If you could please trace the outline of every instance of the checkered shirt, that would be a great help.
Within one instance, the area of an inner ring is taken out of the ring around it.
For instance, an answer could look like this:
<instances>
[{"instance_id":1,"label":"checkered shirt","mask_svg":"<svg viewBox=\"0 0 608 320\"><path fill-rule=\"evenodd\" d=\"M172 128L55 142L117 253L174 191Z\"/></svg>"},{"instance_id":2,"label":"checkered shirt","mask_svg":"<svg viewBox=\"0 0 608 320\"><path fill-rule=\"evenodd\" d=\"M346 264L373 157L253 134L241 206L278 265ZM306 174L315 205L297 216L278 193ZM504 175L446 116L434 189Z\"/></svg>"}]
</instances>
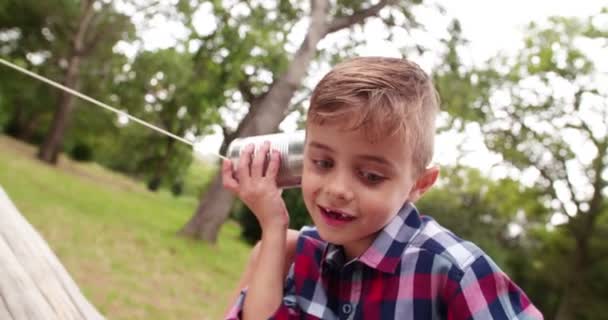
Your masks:
<instances>
[{"instance_id":1,"label":"checkered shirt","mask_svg":"<svg viewBox=\"0 0 608 320\"><path fill-rule=\"evenodd\" d=\"M427 216L421 216L412 204L406 203L395 217L382 230L369 248L360 257L346 262L343 247L322 241L315 228L305 227L301 230L298 240L296 254L285 282L284 294L282 303L271 319L467 319L475 320L488 319L543 319L542 315L529 300L523 291L480 249L470 242L462 240ZM246 290L244 290L225 319L240 319Z\"/></svg>"}]
</instances>

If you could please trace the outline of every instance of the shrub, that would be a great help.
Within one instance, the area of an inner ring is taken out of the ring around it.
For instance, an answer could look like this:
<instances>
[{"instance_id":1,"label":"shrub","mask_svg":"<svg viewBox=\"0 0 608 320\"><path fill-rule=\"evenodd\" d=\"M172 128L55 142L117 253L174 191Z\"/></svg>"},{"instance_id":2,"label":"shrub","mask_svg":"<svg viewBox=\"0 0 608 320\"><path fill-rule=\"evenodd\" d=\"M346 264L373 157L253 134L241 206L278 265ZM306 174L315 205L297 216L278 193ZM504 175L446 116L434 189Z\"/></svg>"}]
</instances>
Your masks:
<instances>
[{"instance_id":1,"label":"shrub","mask_svg":"<svg viewBox=\"0 0 608 320\"><path fill-rule=\"evenodd\" d=\"M171 187L171 191L174 196L180 196L183 192L183 182L179 181L175 181Z\"/></svg>"},{"instance_id":2,"label":"shrub","mask_svg":"<svg viewBox=\"0 0 608 320\"><path fill-rule=\"evenodd\" d=\"M148 182L147 186L148 190L153 191L157 191L159 188L161 183L161 179L156 177L155 178L151 178Z\"/></svg>"},{"instance_id":3,"label":"shrub","mask_svg":"<svg viewBox=\"0 0 608 320\"><path fill-rule=\"evenodd\" d=\"M69 153L71 158L77 161L85 162L92 161L93 159L93 152L92 148L88 145L84 143L76 143Z\"/></svg>"},{"instance_id":4,"label":"shrub","mask_svg":"<svg viewBox=\"0 0 608 320\"><path fill-rule=\"evenodd\" d=\"M282 196L286 204L290 217L290 221L289 228L299 230L302 226L312 224L311 219L306 209L301 193L301 189L289 189L282 192ZM256 218L246 205L235 205L232 213L242 227L241 235L249 244L255 244L261 237L261 229Z\"/></svg>"}]
</instances>

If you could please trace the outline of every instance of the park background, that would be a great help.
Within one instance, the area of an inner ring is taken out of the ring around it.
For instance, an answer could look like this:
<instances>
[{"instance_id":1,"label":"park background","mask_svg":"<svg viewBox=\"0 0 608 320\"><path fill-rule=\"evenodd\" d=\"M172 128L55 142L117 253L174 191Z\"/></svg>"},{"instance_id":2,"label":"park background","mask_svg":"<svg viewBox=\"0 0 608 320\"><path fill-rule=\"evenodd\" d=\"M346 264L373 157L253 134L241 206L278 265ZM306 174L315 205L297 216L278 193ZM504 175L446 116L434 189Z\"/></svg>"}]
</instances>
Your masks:
<instances>
[{"instance_id":1,"label":"park background","mask_svg":"<svg viewBox=\"0 0 608 320\"><path fill-rule=\"evenodd\" d=\"M302 127L310 93L316 81L338 61L356 55L402 56L418 62L432 75L443 101L435 161L443 167L439 185L419 202L418 207L461 236L478 244L523 288L548 319L607 319L608 285L608 59L608 11L602 1L340 1L270 1L134 0L130 1L0 0L0 57L59 82L195 142L207 155L195 156L190 147L0 65L0 184L24 215L43 236L92 303L110 319L220 319L259 230L250 213L221 188L217 178L217 162L210 152L222 152L234 138L280 131L289 132ZM293 228L309 222L297 189L285 191Z\"/></svg>"}]
</instances>

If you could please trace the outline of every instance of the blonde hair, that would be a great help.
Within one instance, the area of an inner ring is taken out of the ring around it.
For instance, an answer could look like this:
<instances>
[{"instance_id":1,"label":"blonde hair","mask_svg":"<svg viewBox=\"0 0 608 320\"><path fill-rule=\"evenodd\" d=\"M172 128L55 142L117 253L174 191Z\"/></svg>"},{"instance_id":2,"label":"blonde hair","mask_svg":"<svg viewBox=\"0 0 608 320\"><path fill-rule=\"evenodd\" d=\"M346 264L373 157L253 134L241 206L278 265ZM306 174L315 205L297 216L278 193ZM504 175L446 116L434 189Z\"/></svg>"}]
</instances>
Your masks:
<instances>
[{"instance_id":1,"label":"blonde hair","mask_svg":"<svg viewBox=\"0 0 608 320\"><path fill-rule=\"evenodd\" d=\"M435 119L439 109L439 98L430 78L417 64L403 59L380 57L359 57L340 63L318 83L312 94L308 116L308 121L320 124L337 120L345 125L346 129L356 130L363 129L370 140L374 140L399 133L404 139L410 149L413 164L417 172L425 169L432 159L435 133Z\"/></svg>"}]
</instances>

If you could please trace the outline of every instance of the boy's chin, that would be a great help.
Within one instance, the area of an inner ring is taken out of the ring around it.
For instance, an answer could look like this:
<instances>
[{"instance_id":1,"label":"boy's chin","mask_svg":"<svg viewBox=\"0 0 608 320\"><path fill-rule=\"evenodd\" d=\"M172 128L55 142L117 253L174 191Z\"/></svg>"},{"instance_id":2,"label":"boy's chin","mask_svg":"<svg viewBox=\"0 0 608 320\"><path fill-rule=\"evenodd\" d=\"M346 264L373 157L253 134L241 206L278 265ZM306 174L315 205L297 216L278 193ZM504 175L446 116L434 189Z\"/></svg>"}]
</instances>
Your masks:
<instances>
[{"instance_id":1,"label":"boy's chin","mask_svg":"<svg viewBox=\"0 0 608 320\"><path fill-rule=\"evenodd\" d=\"M323 231L318 228L317 229L317 230L321 239L326 242L331 243L337 245L341 245L343 244L342 242L344 241L340 241L339 237L338 236L337 238L335 234L331 234L331 232Z\"/></svg>"},{"instance_id":2,"label":"boy's chin","mask_svg":"<svg viewBox=\"0 0 608 320\"><path fill-rule=\"evenodd\" d=\"M341 232L337 232L334 230L326 230L322 228L317 227L317 230L321 239L326 242L336 245L341 245L343 246L353 241L353 239L349 239L345 233Z\"/></svg>"}]
</instances>

